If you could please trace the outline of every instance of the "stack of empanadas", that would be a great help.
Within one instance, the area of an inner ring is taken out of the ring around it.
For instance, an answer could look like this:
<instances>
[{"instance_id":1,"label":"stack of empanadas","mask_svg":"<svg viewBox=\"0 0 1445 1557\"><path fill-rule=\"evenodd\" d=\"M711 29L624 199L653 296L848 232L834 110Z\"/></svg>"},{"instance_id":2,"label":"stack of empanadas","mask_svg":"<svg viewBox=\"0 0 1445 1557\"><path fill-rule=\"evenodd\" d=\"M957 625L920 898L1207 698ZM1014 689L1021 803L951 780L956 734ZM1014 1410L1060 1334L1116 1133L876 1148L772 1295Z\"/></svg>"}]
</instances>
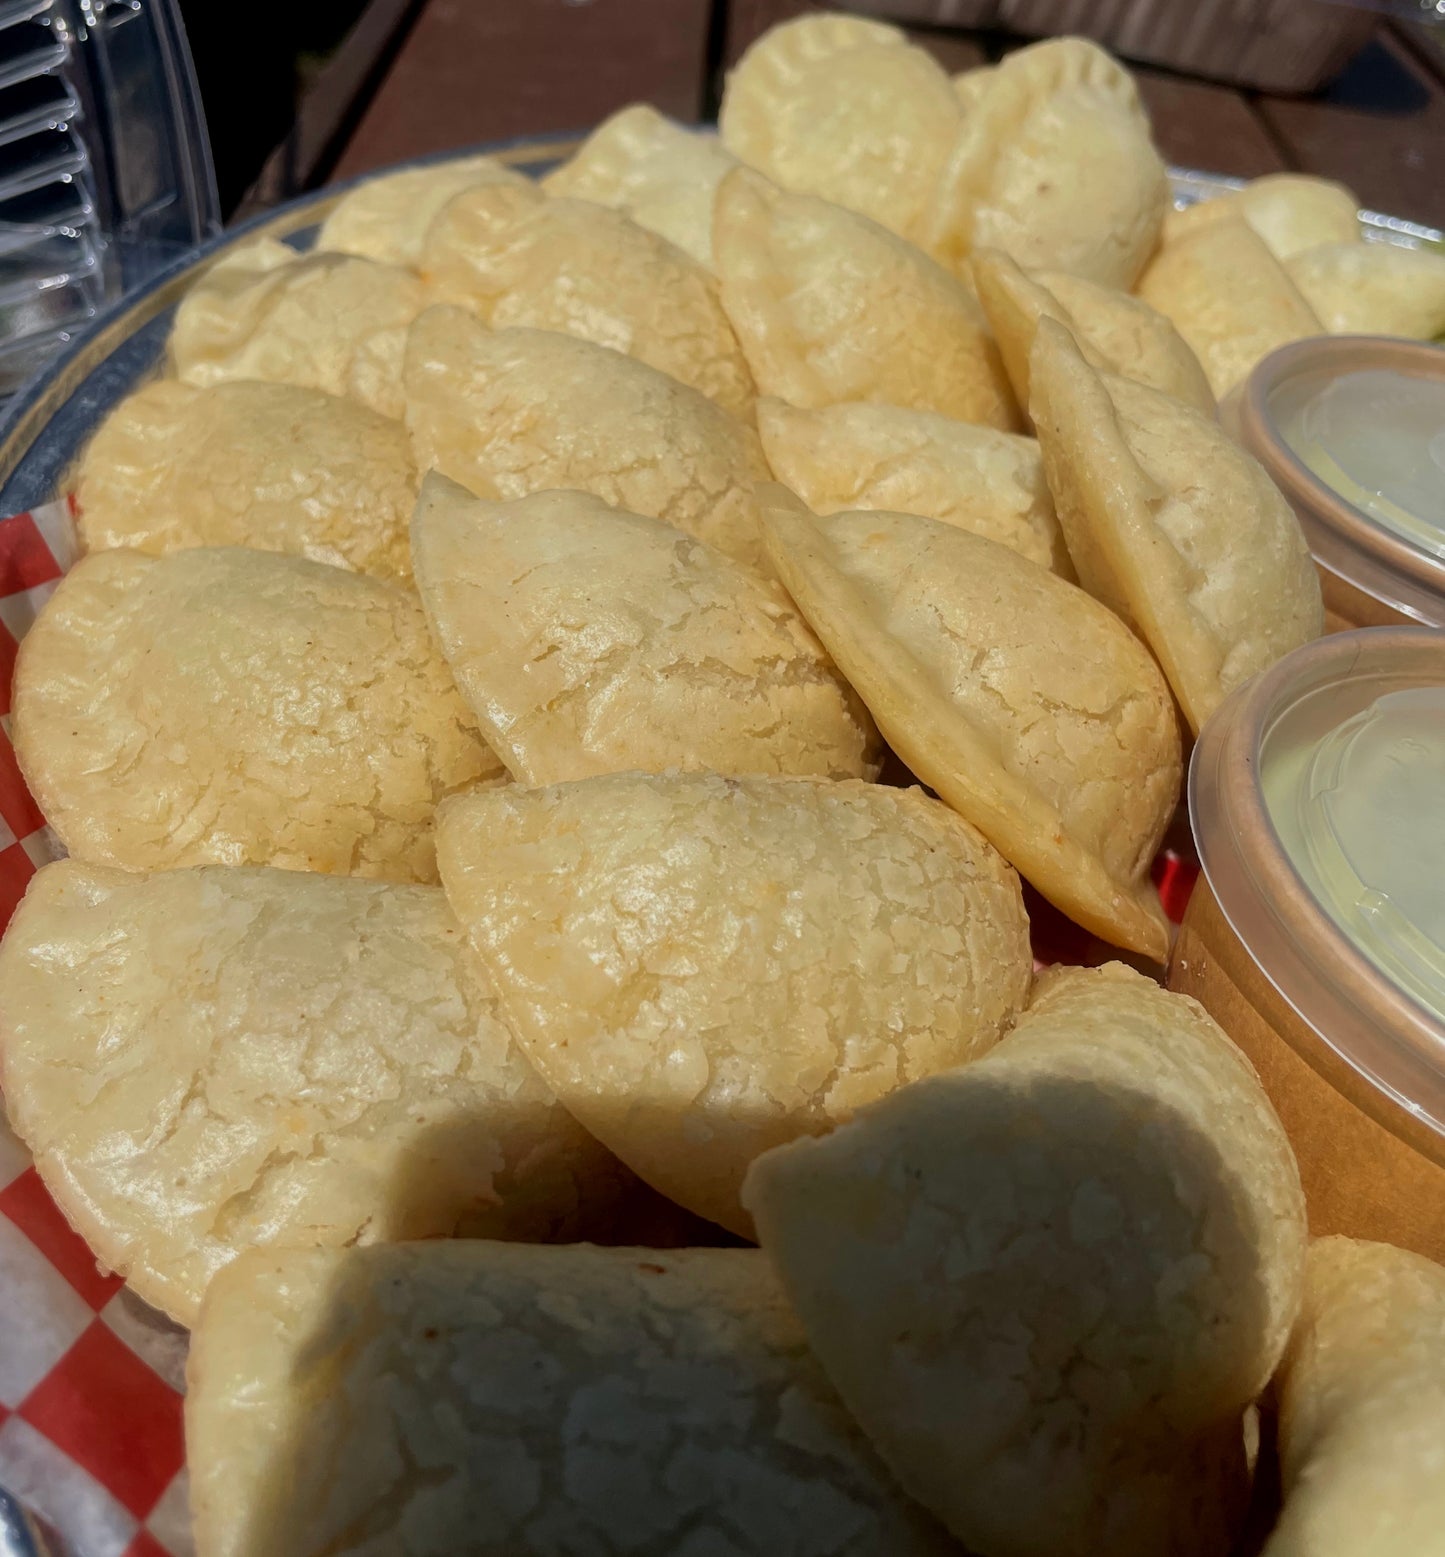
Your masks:
<instances>
[{"instance_id":1,"label":"stack of empanadas","mask_svg":"<svg viewBox=\"0 0 1445 1557\"><path fill-rule=\"evenodd\" d=\"M1170 942L1149 869L1179 802L1186 741L1231 689L1322 629L1317 577L1289 506L1215 419L1215 401L1279 340L1377 316L1424 331L1443 309L1431 256L1385 259L1357 241L1353 196L1306 181L1258 183L1210 210L1170 217L1165 173L1129 75L1082 39L1042 43L956 81L889 25L813 14L763 37L728 80L718 140L628 107L539 185L484 156L381 176L338 200L310 252L255 242L211 265L177 310L166 375L113 410L76 471L83 556L22 645L12 703L18 760L69 860L40 871L0 950L0 1085L46 1184L102 1262L183 1323L195 1325L187 1428L199 1557L931 1555L1221 1557L1250 1498L1252 1409L1285 1354L1286 1515L1272 1552L1374 1557L1318 1479L1345 1465L1365 1500L1393 1471L1357 1425L1404 1394L1341 1270L1362 1269L1410 1335L1434 1336L1437 1273L1324 1246L1310 1258L1291 1148L1250 1066L1203 1010L1123 965L1035 974L1025 887L1154 971ZM1400 1366L1435 1390L1412 1417L1400 1475L1422 1477L1445 1406L1413 1340Z\"/></svg>"}]
</instances>

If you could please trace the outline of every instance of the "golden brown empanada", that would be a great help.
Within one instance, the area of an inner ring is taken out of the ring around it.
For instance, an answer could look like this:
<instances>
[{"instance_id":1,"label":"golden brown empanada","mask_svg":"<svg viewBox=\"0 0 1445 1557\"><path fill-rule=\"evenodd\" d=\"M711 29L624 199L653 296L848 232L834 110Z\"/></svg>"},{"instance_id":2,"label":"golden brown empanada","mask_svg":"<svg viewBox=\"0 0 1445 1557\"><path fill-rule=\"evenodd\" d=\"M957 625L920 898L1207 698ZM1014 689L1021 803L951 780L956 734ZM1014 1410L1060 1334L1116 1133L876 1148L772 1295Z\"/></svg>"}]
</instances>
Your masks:
<instances>
[{"instance_id":1,"label":"golden brown empanada","mask_svg":"<svg viewBox=\"0 0 1445 1557\"><path fill-rule=\"evenodd\" d=\"M1155 653L1194 732L1232 689L1324 629L1318 577L1297 518L1260 466L1213 421L1166 394L1090 368L1067 330L1047 318L1039 323L1031 364L1031 405L1046 472L1073 560L1084 587L1134 625Z\"/></svg>"},{"instance_id":2,"label":"golden brown empanada","mask_svg":"<svg viewBox=\"0 0 1445 1557\"><path fill-rule=\"evenodd\" d=\"M742 418L751 420L754 389L744 356L719 300L715 279L689 255L621 213L585 200L547 197L540 189L493 185L464 191L445 206L428 231L421 265L434 300L466 306L495 327L517 325L564 331L631 355L703 392Z\"/></svg>"},{"instance_id":3,"label":"golden brown empanada","mask_svg":"<svg viewBox=\"0 0 1445 1557\"><path fill-rule=\"evenodd\" d=\"M817 520L781 493L764 520L769 549L781 579L908 769L977 828L1054 904L1104 939L1162 960L1168 949L1167 928L1147 871L1178 798L1181 769L1178 726L1167 686L1147 651L1114 615L1082 591L1013 551L968 531L911 515L859 512Z\"/></svg>"},{"instance_id":4,"label":"golden brown empanada","mask_svg":"<svg viewBox=\"0 0 1445 1557\"><path fill-rule=\"evenodd\" d=\"M1426 340L1445 334L1445 253L1427 249L1407 249L1392 243L1336 243L1308 250L1290 259L1285 266L1289 275L1327 329L1335 333L1376 334Z\"/></svg>"},{"instance_id":5,"label":"golden brown empanada","mask_svg":"<svg viewBox=\"0 0 1445 1557\"><path fill-rule=\"evenodd\" d=\"M712 265L712 215L716 186L738 162L715 135L679 125L647 104L637 103L620 110L602 123L572 158L541 180L548 194L576 197L619 209L640 225L654 231L710 269Z\"/></svg>"},{"instance_id":6,"label":"golden brown empanada","mask_svg":"<svg viewBox=\"0 0 1445 1557\"><path fill-rule=\"evenodd\" d=\"M196 546L239 545L285 552L386 577L410 577L408 527L417 481L404 426L348 399L293 385L234 379L203 389L173 380L158 380L132 393L108 416L82 455L75 492L81 541L90 550L130 547L155 555Z\"/></svg>"},{"instance_id":7,"label":"golden brown empanada","mask_svg":"<svg viewBox=\"0 0 1445 1557\"><path fill-rule=\"evenodd\" d=\"M1028 362L1039 318L1053 318L1072 332L1091 365L1166 392L1211 416L1215 413L1214 399L1199 360L1168 319L1135 297L1056 270L1028 273L998 250L981 250L972 256L970 270L1020 404L1028 404Z\"/></svg>"},{"instance_id":8,"label":"golden brown empanada","mask_svg":"<svg viewBox=\"0 0 1445 1557\"><path fill-rule=\"evenodd\" d=\"M518 328L492 331L461 310L441 305L423 312L411 329L404 371L406 421L418 470L435 469L484 498L515 499L540 490L567 488L589 492L618 507L664 520L754 568L767 569L759 527L756 486L772 478L757 433L703 394L634 358L562 332Z\"/></svg>"},{"instance_id":9,"label":"golden brown empanada","mask_svg":"<svg viewBox=\"0 0 1445 1557\"><path fill-rule=\"evenodd\" d=\"M633 514L576 491L543 492L512 502L486 502L433 472L424 482L411 532L418 587L437 641L486 737L517 780L534 786L624 770L877 776L877 740L870 721L780 587L660 520Z\"/></svg>"},{"instance_id":10,"label":"golden brown empanada","mask_svg":"<svg viewBox=\"0 0 1445 1557\"><path fill-rule=\"evenodd\" d=\"M645 1180L690 1209L746 1235L751 1229L737 1195L749 1161L774 1144L824 1130L912 1078L966 1061L994 1044L1026 994L1032 963L1018 878L968 823L921 792L856 781L618 774L542 789L509 786L460 796L443 809L438 836L444 884L526 1053L568 1108Z\"/></svg>"},{"instance_id":11,"label":"golden brown empanada","mask_svg":"<svg viewBox=\"0 0 1445 1557\"><path fill-rule=\"evenodd\" d=\"M807 409L862 399L930 411L1007 430L1016 429L1021 420L1000 359L977 300L964 284L911 245L864 217L814 196L784 192L746 169L736 169L719 186L714 222L714 247L723 300L760 390Z\"/></svg>"},{"instance_id":12,"label":"golden brown empanada","mask_svg":"<svg viewBox=\"0 0 1445 1557\"><path fill-rule=\"evenodd\" d=\"M969 83L961 133L922 241L957 269L972 248L1000 248L1025 267L1062 270L1125 291L1133 285L1157 241L1169 197L1166 170L1151 140L1148 121L1129 73L1103 51L1083 38L1054 38L1006 55L985 77Z\"/></svg>"},{"instance_id":13,"label":"golden brown empanada","mask_svg":"<svg viewBox=\"0 0 1445 1557\"><path fill-rule=\"evenodd\" d=\"M1300 1302L1306 1242L1305 1205L1290 1144L1249 1064L1200 1006L1115 963L1099 970L1051 969L1010 1035L975 1064L914 1081L819 1140L800 1140L758 1158L747 1177L743 1197L816 1353L841 1395L905 1488L941 1517L968 1549L1002 1557L1217 1557L1233 1548L1248 1491L1243 1415L1273 1375Z\"/></svg>"},{"instance_id":14,"label":"golden brown empanada","mask_svg":"<svg viewBox=\"0 0 1445 1557\"><path fill-rule=\"evenodd\" d=\"M720 134L729 151L786 189L813 194L862 214L912 242L924 242L944 169L964 121L951 81L929 54L910 44L899 29L857 17L824 13L804 16L773 27L751 45L728 76L719 117Z\"/></svg>"}]
</instances>

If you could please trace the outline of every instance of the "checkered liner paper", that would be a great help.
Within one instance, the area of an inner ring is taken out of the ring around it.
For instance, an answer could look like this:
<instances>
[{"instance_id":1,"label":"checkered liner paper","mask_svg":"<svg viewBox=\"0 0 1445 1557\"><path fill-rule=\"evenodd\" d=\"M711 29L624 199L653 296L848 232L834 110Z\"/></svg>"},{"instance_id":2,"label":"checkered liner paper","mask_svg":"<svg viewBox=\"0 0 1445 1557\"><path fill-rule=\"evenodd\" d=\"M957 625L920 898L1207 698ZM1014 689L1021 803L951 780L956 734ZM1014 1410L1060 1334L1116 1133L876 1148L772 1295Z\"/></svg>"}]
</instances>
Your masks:
<instances>
[{"instance_id":1,"label":"checkered liner paper","mask_svg":"<svg viewBox=\"0 0 1445 1557\"><path fill-rule=\"evenodd\" d=\"M58 1557L189 1557L193 1551L187 1511L181 1416L186 1334L128 1292L121 1279L97 1267L95 1258L50 1198L21 1144L0 1119L0 1485L41 1521ZM0 926L7 923L36 869L64 853L22 780L10 739L11 682L18 643L78 552L72 505L62 500L0 521ZM1097 944L1032 898L1037 952L1043 961L1097 961ZM1180 918L1197 866L1168 848L1156 863L1155 878L1170 917Z\"/></svg>"}]
</instances>

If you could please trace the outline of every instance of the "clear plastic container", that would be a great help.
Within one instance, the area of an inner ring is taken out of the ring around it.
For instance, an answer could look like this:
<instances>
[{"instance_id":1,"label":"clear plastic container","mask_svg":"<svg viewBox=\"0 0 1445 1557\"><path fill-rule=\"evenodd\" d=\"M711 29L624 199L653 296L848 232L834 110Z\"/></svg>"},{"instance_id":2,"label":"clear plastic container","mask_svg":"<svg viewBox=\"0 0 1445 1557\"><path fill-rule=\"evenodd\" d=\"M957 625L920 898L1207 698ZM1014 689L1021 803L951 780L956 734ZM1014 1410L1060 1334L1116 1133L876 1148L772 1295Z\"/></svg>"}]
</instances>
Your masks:
<instances>
[{"instance_id":1,"label":"clear plastic container","mask_svg":"<svg viewBox=\"0 0 1445 1557\"><path fill-rule=\"evenodd\" d=\"M204 120L181 22L172 0L0 0L0 399L11 394L26 377L106 306L220 230L220 213Z\"/></svg>"},{"instance_id":2,"label":"clear plastic container","mask_svg":"<svg viewBox=\"0 0 1445 1557\"><path fill-rule=\"evenodd\" d=\"M1413 626L1338 633L1298 649L1226 700L1201 733L1191 762L1188 805L1202 872L1170 962L1168 985L1199 999L1255 1064L1300 1158L1313 1232L1381 1239L1445 1260L1445 648L1445 633Z\"/></svg>"},{"instance_id":3,"label":"clear plastic container","mask_svg":"<svg viewBox=\"0 0 1445 1557\"><path fill-rule=\"evenodd\" d=\"M1288 498L1299 517L1319 568L1329 628L1416 623L1445 627L1445 347L1384 337L1332 336L1300 341L1274 352L1256 367L1231 413L1238 436Z\"/></svg>"}]
</instances>

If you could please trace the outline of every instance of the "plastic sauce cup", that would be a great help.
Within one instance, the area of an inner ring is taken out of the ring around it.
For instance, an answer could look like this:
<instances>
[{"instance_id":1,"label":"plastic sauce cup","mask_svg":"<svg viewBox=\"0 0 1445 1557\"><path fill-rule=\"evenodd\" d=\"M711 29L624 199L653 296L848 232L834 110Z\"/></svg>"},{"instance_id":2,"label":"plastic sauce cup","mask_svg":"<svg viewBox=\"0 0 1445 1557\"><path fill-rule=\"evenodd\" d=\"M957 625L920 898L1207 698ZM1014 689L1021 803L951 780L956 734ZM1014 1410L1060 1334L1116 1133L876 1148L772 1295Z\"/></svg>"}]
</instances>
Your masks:
<instances>
[{"instance_id":1,"label":"plastic sauce cup","mask_svg":"<svg viewBox=\"0 0 1445 1557\"><path fill-rule=\"evenodd\" d=\"M1445 627L1445 347L1384 337L1335 336L1306 339L1279 349L1258 363L1228 415L1240 440L1281 489L1299 517L1319 569L1329 629L1418 623Z\"/></svg>"},{"instance_id":2,"label":"plastic sauce cup","mask_svg":"<svg viewBox=\"0 0 1445 1557\"><path fill-rule=\"evenodd\" d=\"M1391 1242L1445 1261L1445 633L1418 627L1342 632L1299 648L1227 699L1201 732L1191 763L1187 801L1202 870L1167 972L1169 987L1197 998L1252 1060L1293 1142L1304 1183L1312 1230Z\"/></svg>"}]
</instances>

